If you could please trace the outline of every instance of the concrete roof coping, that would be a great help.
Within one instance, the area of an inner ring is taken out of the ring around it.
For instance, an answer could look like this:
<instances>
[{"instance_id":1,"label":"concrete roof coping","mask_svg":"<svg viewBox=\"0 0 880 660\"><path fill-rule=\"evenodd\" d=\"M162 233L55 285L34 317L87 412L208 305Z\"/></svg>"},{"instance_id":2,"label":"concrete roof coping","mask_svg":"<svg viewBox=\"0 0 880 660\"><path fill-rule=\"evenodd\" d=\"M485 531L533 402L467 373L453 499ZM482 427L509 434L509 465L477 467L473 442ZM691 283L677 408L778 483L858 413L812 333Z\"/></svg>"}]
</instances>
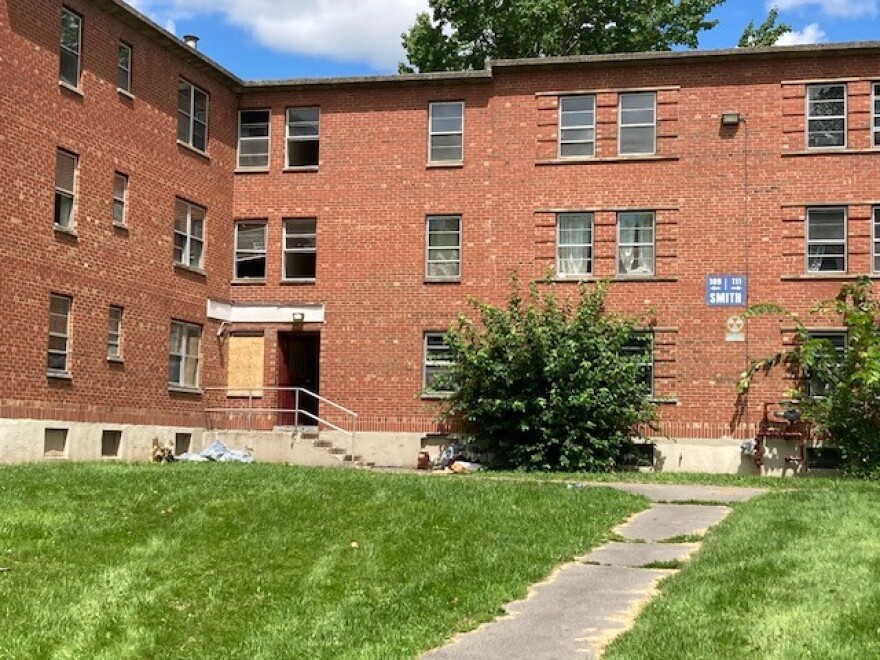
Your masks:
<instances>
[{"instance_id":1,"label":"concrete roof coping","mask_svg":"<svg viewBox=\"0 0 880 660\"><path fill-rule=\"evenodd\" d=\"M308 78L284 80L256 80L244 82L244 88L250 91L256 88L301 87L370 84L393 84L420 83L434 81L464 82L471 81L489 81L492 76L491 67L480 70L452 71L362 76L318 78Z\"/></svg>"}]
</instances>

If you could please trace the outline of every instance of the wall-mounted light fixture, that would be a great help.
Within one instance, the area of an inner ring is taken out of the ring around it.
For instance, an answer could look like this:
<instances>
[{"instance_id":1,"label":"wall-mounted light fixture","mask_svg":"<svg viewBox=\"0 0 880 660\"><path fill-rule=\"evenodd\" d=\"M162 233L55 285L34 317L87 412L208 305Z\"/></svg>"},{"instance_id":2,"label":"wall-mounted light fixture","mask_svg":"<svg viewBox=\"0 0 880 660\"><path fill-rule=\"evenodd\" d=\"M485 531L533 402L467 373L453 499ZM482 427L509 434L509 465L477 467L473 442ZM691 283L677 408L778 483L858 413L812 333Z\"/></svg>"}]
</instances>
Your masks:
<instances>
[{"instance_id":1,"label":"wall-mounted light fixture","mask_svg":"<svg viewBox=\"0 0 880 660\"><path fill-rule=\"evenodd\" d=\"M721 126L737 126L742 122L742 118L739 112L723 112L721 115Z\"/></svg>"},{"instance_id":2,"label":"wall-mounted light fixture","mask_svg":"<svg viewBox=\"0 0 880 660\"><path fill-rule=\"evenodd\" d=\"M292 322L295 324L300 324L304 323L305 317L304 313L300 312L294 312L292 315Z\"/></svg>"}]
</instances>

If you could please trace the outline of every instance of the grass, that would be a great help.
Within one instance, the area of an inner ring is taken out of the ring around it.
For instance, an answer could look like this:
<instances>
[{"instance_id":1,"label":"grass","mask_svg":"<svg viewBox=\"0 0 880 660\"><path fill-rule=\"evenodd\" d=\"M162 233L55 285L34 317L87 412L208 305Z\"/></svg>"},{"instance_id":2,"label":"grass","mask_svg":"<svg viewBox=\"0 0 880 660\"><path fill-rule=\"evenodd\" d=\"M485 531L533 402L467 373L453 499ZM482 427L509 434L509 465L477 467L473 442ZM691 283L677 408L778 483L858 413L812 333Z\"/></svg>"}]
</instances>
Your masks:
<instances>
[{"instance_id":1,"label":"grass","mask_svg":"<svg viewBox=\"0 0 880 660\"><path fill-rule=\"evenodd\" d=\"M606 489L568 489L560 485L310 469L267 465L205 465L43 464L0 468L0 570L0 610L0 658L406 658L440 644L454 633L497 616L503 603L522 597L529 585L546 577L554 567L610 538L611 528L647 505L643 498Z\"/></svg>"},{"instance_id":2,"label":"grass","mask_svg":"<svg viewBox=\"0 0 880 660\"><path fill-rule=\"evenodd\" d=\"M749 657L788 660L793 658L854 659L880 657L880 513L880 486L850 482L831 488L772 493L740 505L706 536L703 547L676 575L661 582L660 597L649 604L632 629L609 647L606 660L691 659L703 658L730 659Z\"/></svg>"}]
</instances>

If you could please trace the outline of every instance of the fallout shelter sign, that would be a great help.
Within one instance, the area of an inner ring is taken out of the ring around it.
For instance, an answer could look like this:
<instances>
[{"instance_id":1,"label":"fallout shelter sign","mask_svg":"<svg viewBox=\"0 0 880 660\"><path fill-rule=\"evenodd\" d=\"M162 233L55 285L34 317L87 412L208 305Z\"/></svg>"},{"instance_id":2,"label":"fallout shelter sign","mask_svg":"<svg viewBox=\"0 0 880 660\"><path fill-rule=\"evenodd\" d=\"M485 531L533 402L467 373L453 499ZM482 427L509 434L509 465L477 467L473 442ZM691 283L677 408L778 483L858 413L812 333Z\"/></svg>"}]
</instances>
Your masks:
<instances>
[{"instance_id":1,"label":"fallout shelter sign","mask_svg":"<svg viewBox=\"0 0 880 660\"><path fill-rule=\"evenodd\" d=\"M746 294L747 288L746 277L741 275L706 275L706 305L711 306L723 307L728 306L746 306Z\"/></svg>"}]
</instances>

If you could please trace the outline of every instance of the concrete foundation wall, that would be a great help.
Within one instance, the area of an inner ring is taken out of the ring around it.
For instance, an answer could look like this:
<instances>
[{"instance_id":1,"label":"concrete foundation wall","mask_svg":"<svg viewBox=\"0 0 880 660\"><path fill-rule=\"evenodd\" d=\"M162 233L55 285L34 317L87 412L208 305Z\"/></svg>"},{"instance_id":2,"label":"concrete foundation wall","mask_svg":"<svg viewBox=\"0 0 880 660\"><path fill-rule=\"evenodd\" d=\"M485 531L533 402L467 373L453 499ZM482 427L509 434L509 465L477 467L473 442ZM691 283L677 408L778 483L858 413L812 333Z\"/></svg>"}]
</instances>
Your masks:
<instances>
[{"instance_id":1,"label":"concrete foundation wall","mask_svg":"<svg viewBox=\"0 0 880 660\"><path fill-rule=\"evenodd\" d=\"M20 463L44 460L75 460L79 461L102 460L102 435L104 431L121 431L118 454L113 458L132 461L148 461L151 457L153 440L157 438L161 445L174 447L178 434L190 434L190 449L200 449L203 444L203 429L193 428L138 425L125 425L37 420L20 420L0 419L0 463ZM47 429L65 430L66 434L63 451L46 456Z\"/></svg>"},{"instance_id":2,"label":"concrete foundation wall","mask_svg":"<svg viewBox=\"0 0 880 660\"><path fill-rule=\"evenodd\" d=\"M20 420L0 419L0 463L19 463L43 460L102 460L102 435L105 430L121 432L118 454L114 458L131 461L150 461L153 440L157 439L164 446L174 447L179 434L190 434L189 450L197 452L215 441L221 441L232 449L248 451L257 462L286 463L300 465L337 467L344 464L344 455L352 452L351 438L340 432L324 431L317 437L288 432L209 431L199 428L136 425L122 425L36 420ZM685 439L655 438L655 462L653 470L657 472L695 472L759 475L753 456L742 453L739 439ZM425 449L436 462L445 444L445 438L417 433L395 433L363 432L355 438L354 453L361 461L381 467L415 468L419 452ZM769 441L760 473L767 476L790 476L805 472L798 463L786 463L785 457L798 455L798 448L795 442ZM64 449L60 452L46 452L47 429L66 430Z\"/></svg>"}]
</instances>

